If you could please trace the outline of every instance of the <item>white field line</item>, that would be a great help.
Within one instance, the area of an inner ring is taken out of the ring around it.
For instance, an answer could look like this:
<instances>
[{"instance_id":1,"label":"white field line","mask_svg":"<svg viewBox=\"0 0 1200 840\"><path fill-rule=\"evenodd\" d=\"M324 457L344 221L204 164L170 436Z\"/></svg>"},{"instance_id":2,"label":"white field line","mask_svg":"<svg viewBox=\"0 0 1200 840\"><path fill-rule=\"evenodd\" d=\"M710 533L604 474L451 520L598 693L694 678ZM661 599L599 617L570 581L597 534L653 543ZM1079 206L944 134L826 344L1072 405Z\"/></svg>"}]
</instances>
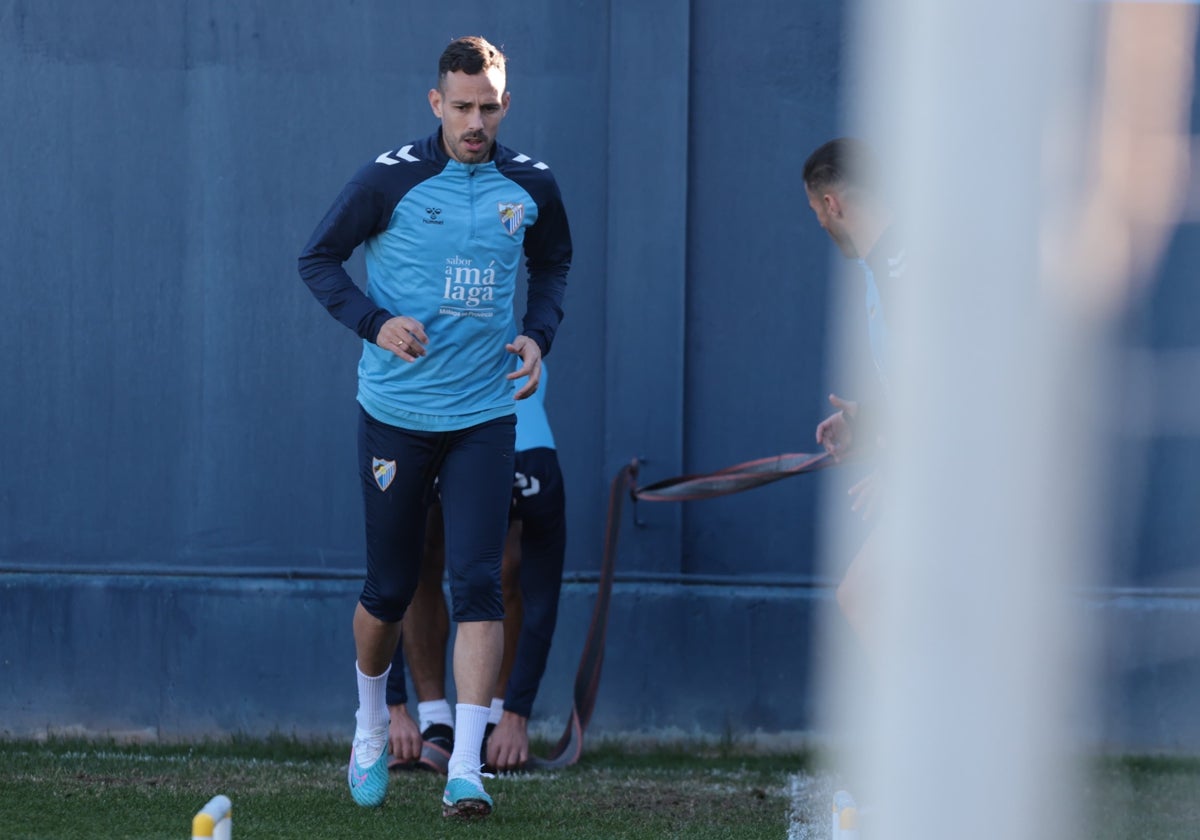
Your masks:
<instances>
[{"instance_id":1,"label":"white field line","mask_svg":"<svg viewBox=\"0 0 1200 840\"><path fill-rule=\"evenodd\" d=\"M122 761L127 763L162 764L188 764L197 760L196 756L188 754L166 755L134 754L101 750L99 751L66 751L57 755L62 759L90 760L97 759ZM294 767L320 767L324 762L291 759L283 760L267 759L251 757L209 757L204 758L225 765L231 765L237 767L255 767L266 762L273 766ZM10 754L17 756L41 757L45 753L37 750L17 750Z\"/></svg>"},{"instance_id":2,"label":"white field line","mask_svg":"<svg viewBox=\"0 0 1200 840\"><path fill-rule=\"evenodd\" d=\"M819 783L817 777L804 773L796 773L788 777L788 796L789 800L787 840L817 840L824 837L823 831L830 824L825 809L821 806L829 803L828 785Z\"/></svg>"}]
</instances>

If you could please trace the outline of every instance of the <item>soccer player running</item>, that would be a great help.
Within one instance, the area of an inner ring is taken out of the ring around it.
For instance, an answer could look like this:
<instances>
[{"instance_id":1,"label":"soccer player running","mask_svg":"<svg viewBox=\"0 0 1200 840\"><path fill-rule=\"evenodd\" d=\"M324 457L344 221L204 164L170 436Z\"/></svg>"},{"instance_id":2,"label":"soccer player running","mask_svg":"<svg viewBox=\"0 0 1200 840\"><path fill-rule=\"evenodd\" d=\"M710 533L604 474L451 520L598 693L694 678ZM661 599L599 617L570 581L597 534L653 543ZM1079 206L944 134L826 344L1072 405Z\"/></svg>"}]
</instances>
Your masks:
<instances>
[{"instance_id":1,"label":"soccer player running","mask_svg":"<svg viewBox=\"0 0 1200 840\"><path fill-rule=\"evenodd\" d=\"M544 364L540 389L530 398L517 403L516 454L508 544L503 559L503 587L505 603L505 641L503 662L493 695L482 756L488 767L500 771L520 769L529 759L528 720L545 669L557 618L566 543L565 498L563 479L544 402L549 376ZM454 743L454 720L446 695L445 665L450 623L442 586L444 563L440 505L436 505L431 515L422 578L403 623L402 645L398 647L388 679L387 702L391 713L392 769L422 768L445 774ZM407 657L418 702L419 733L408 712L404 662ZM411 743L421 742L420 757L416 763L399 758L412 753Z\"/></svg>"},{"instance_id":2,"label":"soccer player running","mask_svg":"<svg viewBox=\"0 0 1200 840\"><path fill-rule=\"evenodd\" d=\"M548 353L562 316L561 304L572 253L568 222L556 182L545 164L498 144L496 135L509 106L504 55L481 36L452 40L439 59L437 85L427 97L440 126L433 134L377 156L350 180L316 229L299 259L300 276L331 315L363 339L358 371L358 458L364 504L367 557L366 579L353 618L359 703L347 777L351 795L362 806L381 806L387 791L388 712L384 692L403 617L419 581L427 510L436 478L442 501L454 619L459 625L452 663L457 691L456 738L443 798L445 816L484 816L494 807L482 784L480 750L503 649L501 570L514 470L514 403L537 392L543 356ZM517 335L513 306L522 255L530 276L522 332ZM367 280L365 294L342 267L359 245L365 245ZM514 371L511 353L522 359Z\"/></svg>"},{"instance_id":3,"label":"soccer player running","mask_svg":"<svg viewBox=\"0 0 1200 840\"><path fill-rule=\"evenodd\" d=\"M878 393L874 399L850 401L831 393L829 400L837 411L817 425L815 440L836 458L880 448L883 406L888 387L888 326L885 306L895 284L905 282L906 256L888 204L881 194L868 147L854 138L837 138L822 145L809 156L802 171L808 201L818 221L845 257L856 261L863 273L871 356L878 375ZM877 539L873 531L851 563L836 592L839 607L870 655L874 648L869 618L867 572ZM878 468L851 488L854 509L869 519L879 503L881 481Z\"/></svg>"}]
</instances>

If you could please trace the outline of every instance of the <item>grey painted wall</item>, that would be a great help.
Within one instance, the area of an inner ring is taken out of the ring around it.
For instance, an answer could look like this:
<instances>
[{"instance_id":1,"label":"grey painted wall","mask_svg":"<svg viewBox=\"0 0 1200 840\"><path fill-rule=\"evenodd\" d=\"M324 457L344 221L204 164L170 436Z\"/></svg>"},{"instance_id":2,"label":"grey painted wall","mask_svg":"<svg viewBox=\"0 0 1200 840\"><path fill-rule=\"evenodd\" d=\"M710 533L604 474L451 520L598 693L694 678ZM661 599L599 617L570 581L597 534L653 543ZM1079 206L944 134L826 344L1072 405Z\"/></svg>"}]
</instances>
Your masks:
<instances>
[{"instance_id":1,"label":"grey painted wall","mask_svg":"<svg viewBox=\"0 0 1200 840\"><path fill-rule=\"evenodd\" d=\"M569 204L576 249L549 404L568 484L570 540L561 627L536 713L550 726L562 717L590 611L609 481L620 465L641 456L645 481L811 446L811 431L838 379L829 348L838 337L853 346L858 302L835 286L837 261L805 204L798 173L807 151L839 130L842 99L854 90L845 62L844 6L819 0L756 0L754 9L713 0L420 4L186 0L157 4L0 1L0 223L4 413L0 414L0 732L23 734L67 727L179 737L234 731L342 732L353 710L351 616L363 548L354 455L354 368L359 342L318 307L296 275L295 256L343 183L360 164L435 127L425 99L440 49L450 37L480 31L507 49L513 105L501 139L549 163ZM687 505L641 505L624 527L604 683L593 724L598 733L667 728L710 734L813 730L817 619L831 606L818 524L845 513L820 501L822 488L844 488L848 475L786 481L740 496ZM1111 585L1095 602L1118 643L1108 653L1099 741L1148 748L1200 747L1182 698L1197 682L1195 611L1199 445L1194 431L1162 433L1131 434L1114 496ZM1158 351L1196 348L1197 226L1189 223L1175 238L1160 283L1131 310L1122 340Z\"/></svg>"}]
</instances>

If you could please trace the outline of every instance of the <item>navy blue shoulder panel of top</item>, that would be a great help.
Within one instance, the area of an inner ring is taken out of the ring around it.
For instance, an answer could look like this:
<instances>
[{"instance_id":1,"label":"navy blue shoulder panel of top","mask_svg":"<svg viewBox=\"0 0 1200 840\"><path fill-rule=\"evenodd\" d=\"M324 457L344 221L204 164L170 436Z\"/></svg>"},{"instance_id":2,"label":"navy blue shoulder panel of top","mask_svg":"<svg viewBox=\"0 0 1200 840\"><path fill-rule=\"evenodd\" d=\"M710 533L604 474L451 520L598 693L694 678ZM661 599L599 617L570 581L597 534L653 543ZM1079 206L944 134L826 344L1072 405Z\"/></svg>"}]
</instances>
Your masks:
<instances>
[{"instance_id":1,"label":"navy blue shoulder panel of top","mask_svg":"<svg viewBox=\"0 0 1200 840\"><path fill-rule=\"evenodd\" d=\"M299 272L317 299L336 319L366 341L374 341L383 324L394 314L376 305L349 276L342 266L360 244L387 230L397 203L418 184L441 173L449 161L438 130L424 139L384 153L357 171L311 236L299 260ZM524 249L529 282L523 332L536 341L546 355L563 315L562 302L572 255L572 245L568 221L558 186L547 166L496 143L492 160L498 171L528 192L538 206L538 221L525 231Z\"/></svg>"}]
</instances>

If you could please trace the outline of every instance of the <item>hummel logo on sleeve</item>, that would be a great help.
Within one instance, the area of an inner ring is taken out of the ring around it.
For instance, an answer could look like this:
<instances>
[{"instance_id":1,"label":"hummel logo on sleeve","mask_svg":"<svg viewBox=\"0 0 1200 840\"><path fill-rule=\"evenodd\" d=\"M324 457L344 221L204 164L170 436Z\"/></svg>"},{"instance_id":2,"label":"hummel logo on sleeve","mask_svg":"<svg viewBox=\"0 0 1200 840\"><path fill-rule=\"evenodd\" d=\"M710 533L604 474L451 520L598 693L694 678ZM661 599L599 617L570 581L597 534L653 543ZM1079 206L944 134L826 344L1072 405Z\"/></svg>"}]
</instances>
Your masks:
<instances>
[{"instance_id":1,"label":"hummel logo on sleeve","mask_svg":"<svg viewBox=\"0 0 1200 840\"><path fill-rule=\"evenodd\" d=\"M409 144L394 152L389 151L382 154L376 158L376 162L387 165L394 165L402 161L415 162L421 160L409 153L413 146Z\"/></svg>"},{"instance_id":2,"label":"hummel logo on sleeve","mask_svg":"<svg viewBox=\"0 0 1200 840\"><path fill-rule=\"evenodd\" d=\"M523 163L533 160L530 157L522 153L517 155L513 158L514 162ZM539 161L533 165L533 168L541 170L545 170L549 168L545 163Z\"/></svg>"}]
</instances>

